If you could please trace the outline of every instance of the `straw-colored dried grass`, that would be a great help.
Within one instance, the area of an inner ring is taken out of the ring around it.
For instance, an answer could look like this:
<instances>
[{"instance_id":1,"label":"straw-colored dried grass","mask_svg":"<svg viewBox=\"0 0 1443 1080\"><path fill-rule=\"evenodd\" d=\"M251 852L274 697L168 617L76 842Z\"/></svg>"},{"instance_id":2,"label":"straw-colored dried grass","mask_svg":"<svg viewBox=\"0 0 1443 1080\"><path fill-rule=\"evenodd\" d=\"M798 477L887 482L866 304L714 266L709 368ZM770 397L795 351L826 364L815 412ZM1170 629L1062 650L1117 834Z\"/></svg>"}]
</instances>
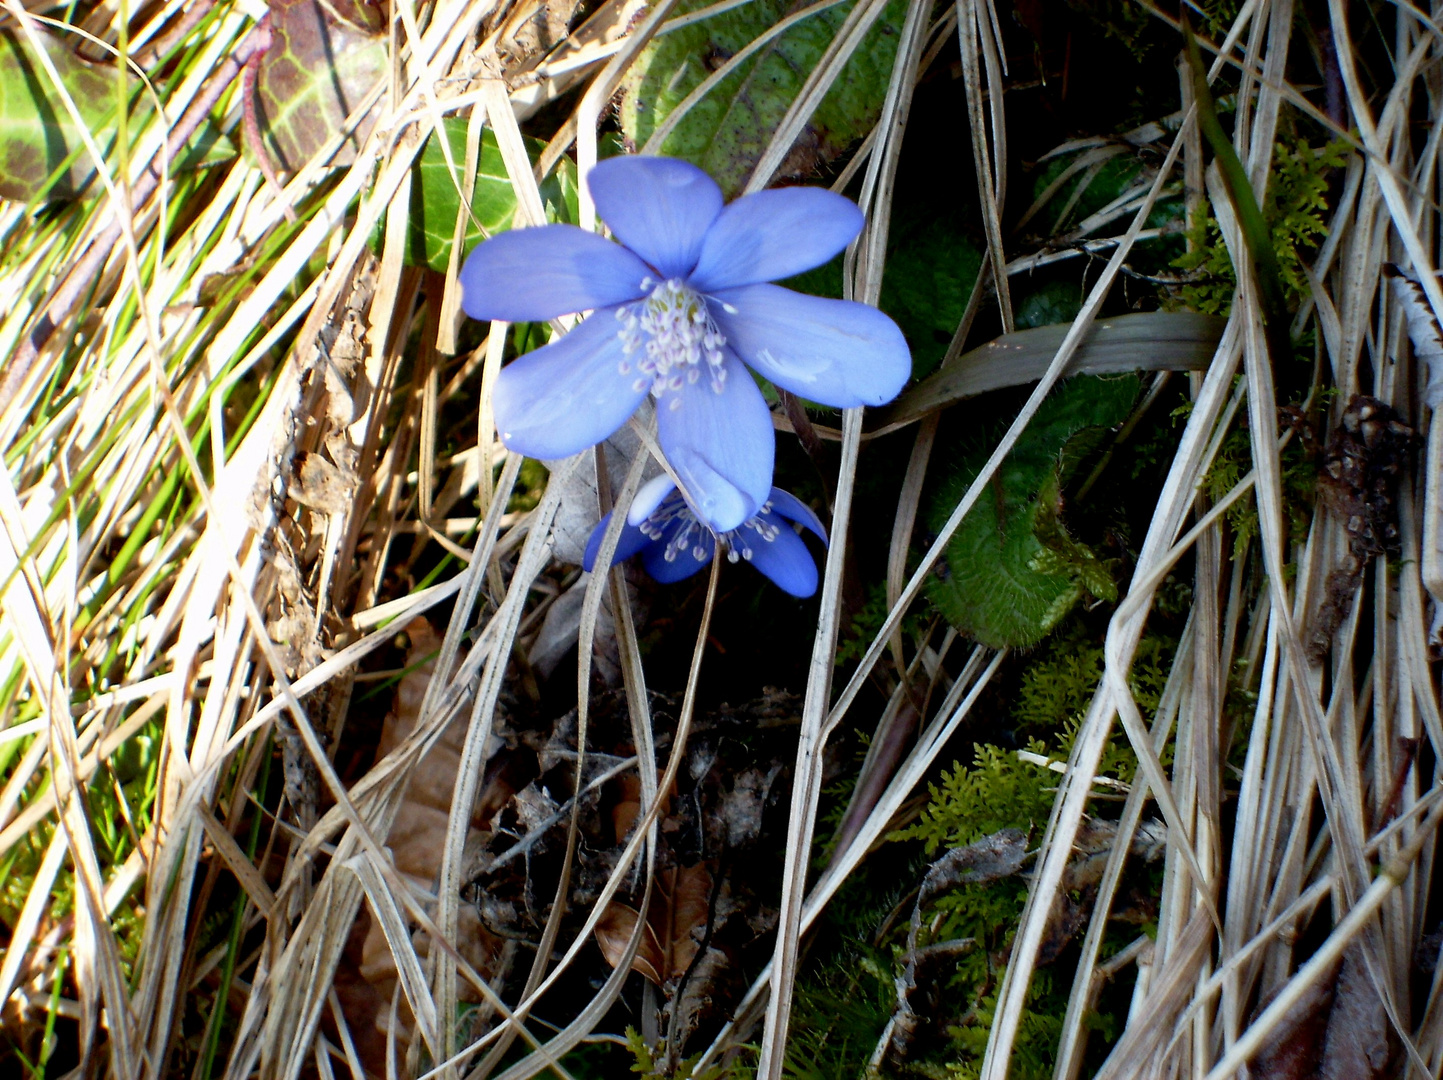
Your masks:
<instances>
[{"instance_id":1,"label":"straw-colored dried grass","mask_svg":"<svg viewBox=\"0 0 1443 1080\"><path fill-rule=\"evenodd\" d=\"M182 193L170 176L133 199L164 130L133 131L127 176L106 171L101 198L42 221L5 206L0 353L12 357L0 403L3 665L20 680L7 701L6 741L39 734L9 766L0 800L0 856L36 835L47 837L0 969L0 999L29 1019L65 1011L117 1077L168 1076L183 1003L203 978L223 969L232 1023L210 1075L284 1077L359 1068L332 975L362 903L384 933L399 983L391 1015L409 1014L417 1036L390 1067L450 1076L490 1074L515 1039L529 1051L501 1077L536 1076L590 1034L620 992L642 925L593 1002L559 1033L526 1022L535 1000L567 975L613 891L637 859L650 872L659 801L681 761L715 586L714 575L676 738L657 761L639 649L618 576L592 578L583 611L580 685L588 686L596 619L610 589L639 758L645 817L575 942L553 963L558 903L519 1000L503 1001L454 946L468 809L452 810L431 903L400 877L383 846L415 768L457 717L466 718L452 807L473 806L506 666L548 552L562 473L531 512L504 513L521 464L496 442L488 410L506 327L440 380L403 387L397 377L422 280L402 262L413 158L441 115L460 113L494 128L519 204L519 224L543 220L542 201L516 120L575 85L587 88L541 162L547 170L572 146L582 174L597 158L597 126L623 73L672 7L608 3L612 31L534 67L533 78L508 93L502 40L536 11L535 0L397 0L390 84L363 106L376 120L354 164L334 167L323 153L276 191L244 157ZM1443 1054L1436 979L1423 1016L1408 1015L1410 957L1425 929L1440 803L1433 777L1408 774L1395 822L1378 827L1405 737L1443 754L1443 726L1428 653L1427 604L1443 594L1437 544L1443 437L1437 433L1401 495L1403 560L1369 569L1367 637L1355 608L1322 666L1310 662L1299 632L1344 544L1342 522L1324 512L1285 550L1276 405L1256 296L1245 281L1211 367L1192 382L1193 405L1126 596L1110 619L1106 675L1068 761L999 999L983 1076L1004 1077L1038 947L1115 718L1142 764L1120 820L1126 838L1152 797L1170 828L1158 940L1121 958L1139 963L1133 1014L1104 1071L1111 1076L1232 1075L1339 955L1354 946L1407 1047L1409 1076L1435 1075ZM904 572L936 417L920 424L886 571L890 615L840 695L831 694L844 550L863 423L859 410L844 416L832 533L803 712L776 957L703 1061L760 1031L762 1077L780 1076L801 936L937 759L1005 657L975 648L915 745L823 877L805 887L824 745L841 720L886 731L899 701L874 719L847 712L882 653L915 667L897 630L927 571L1073 356L1164 189L1186 177L1189 204L1209 196L1237 263L1243 245L1188 115L1152 137L1169 149L1149 182L1079 229L1078 240L1125 218L1127 230L1091 247L1109 259L1046 373L910 579ZM1343 4L1330 9L1357 146L1298 328L1317 328L1323 382L1338 391L1332 417L1359 391L1393 402L1420 426L1419 381L1396 305L1378 283L1385 258L1415 266L1435 312L1439 130L1415 158L1407 129L1421 109L1437 118L1438 31L1398 5L1395 82L1370 104L1353 71ZM955 8L912 2L881 120L838 182L859 176L867 226L845 262L849 295L878 300L900 142L962 139L962 133L908 129L912 86L950 33L958 33L993 281L1084 250L1010 252L1001 225L1007 124L994 0L960 0ZM456 600L431 682L404 740L348 789L328 758L357 662L435 604ZM1281 106L1316 112L1283 78L1295 12L1291 0L1248 0L1212 65L1241 73L1236 144L1257 188L1265 182ZM160 736L157 798L122 864L102 874L85 789L106 782L108 761L149 723ZM281 722L334 803L303 836L235 835L262 757ZM1191 553L1197 600L1157 717L1140 716L1125 678L1159 582ZM459 574L408 597L386 594L386 570L410 534L450 541L445 512L475 484L479 522ZM767 187L805 122L885 4L858 0L746 186ZM295 453L339 438L356 452L355 495L323 514L281 500ZM1129 845L1115 844L1072 989L1056 1076L1077 1076L1104 923ZM197 954L192 918L225 867L246 891L238 926L266 925L258 955ZM1231 828L1221 814L1219 703L1240 658L1258 699ZM177 117L250 34L257 6L224 2L192 32L200 50L167 110ZM1220 537L1223 510L1252 490L1268 592L1249 610ZM478 402L471 482L437 471L435 410L457 394ZM1246 406L1255 467L1225 499L1209 505L1198 486ZM1289 933L1327 896L1337 928L1312 959L1296 956ZM163 498L165 531L107 581L116 547ZM128 29L131 49L165 32L186 5L147 7ZM456 260L439 289L436 342L455 342ZM245 298L217 318L202 291L235 273L247 276ZM452 1021L463 996L486 1003L491 1025L467 1044ZM223 401L239 385L259 387L258 411L243 434ZM137 962L127 980L119 910L144 918ZM74 880L74 920L45 918L55 881ZM119 641L124 675L96 686L88 674ZM984 295L985 274L952 344L959 353ZM80 999L51 1001L63 963ZM266 853L287 838L284 873L268 875ZM309 543L318 578L302 578L294 550ZM173 235L161 201L190 199ZM117 41L116 6L90 30ZM1326 814L1320 834L1306 833L1314 798ZM1170 769L1156 755L1169 736L1178 748ZM1101 163L1107 148L1076 158L1076 171ZM617 497L627 499L642 477L637 463ZM993 291L1010 330L1009 289ZM386 215L380 255L366 240ZM8 0L13 26L34 24Z\"/></svg>"}]
</instances>

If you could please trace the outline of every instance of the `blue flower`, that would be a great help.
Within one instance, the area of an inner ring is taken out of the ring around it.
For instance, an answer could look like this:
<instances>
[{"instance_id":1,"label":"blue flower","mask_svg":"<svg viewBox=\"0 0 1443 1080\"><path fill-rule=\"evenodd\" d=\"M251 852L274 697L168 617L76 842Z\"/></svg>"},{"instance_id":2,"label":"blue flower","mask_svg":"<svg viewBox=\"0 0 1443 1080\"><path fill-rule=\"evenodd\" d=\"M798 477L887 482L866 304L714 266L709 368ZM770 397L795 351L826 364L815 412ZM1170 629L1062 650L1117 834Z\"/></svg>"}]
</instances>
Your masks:
<instances>
[{"instance_id":1,"label":"blue flower","mask_svg":"<svg viewBox=\"0 0 1443 1080\"><path fill-rule=\"evenodd\" d=\"M773 487L756 513L732 530L714 532L697 515L668 476L662 475L644 485L633 501L619 539L614 563L640 553L647 573L658 582L669 583L685 579L710 564L719 542L730 562L747 561L785 591L799 598L814 594L819 578L813 557L790 523L798 522L826 543L826 530L812 510L790 493ZM592 571L611 513L594 528L584 555L583 569Z\"/></svg>"},{"instance_id":2,"label":"blue flower","mask_svg":"<svg viewBox=\"0 0 1443 1080\"><path fill-rule=\"evenodd\" d=\"M815 402L841 408L884 403L898 394L911 372L910 354L899 328L885 315L868 305L803 295L769 283L828 262L858 234L864 218L854 203L827 190L797 187L756 192L724 207L720 189L702 170L680 160L629 155L600 162L587 179L599 213L620 244L566 224L502 232L471 251L461 272L464 309L472 318L535 322L589 309L595 313L562 338L511 363L502 372L493 397L497 427L507 447L541 460L570 456L606 438L626 421L650 393L656 400L660 446L705 520L720 533L734 530L754 516L771 491L774 437L768 406L742 362L773 383Z\"/></svg>"}]
</instances>

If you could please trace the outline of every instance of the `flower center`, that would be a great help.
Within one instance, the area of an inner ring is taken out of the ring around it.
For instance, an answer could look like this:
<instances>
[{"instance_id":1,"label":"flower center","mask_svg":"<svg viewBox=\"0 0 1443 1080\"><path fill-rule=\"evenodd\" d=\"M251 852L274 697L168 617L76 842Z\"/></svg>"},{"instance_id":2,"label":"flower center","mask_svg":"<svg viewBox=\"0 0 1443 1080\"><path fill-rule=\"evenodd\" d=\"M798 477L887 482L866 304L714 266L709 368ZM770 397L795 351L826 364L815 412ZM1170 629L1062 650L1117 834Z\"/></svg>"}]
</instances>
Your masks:
<instances>
[{"instance_id":1,"label":"flower center","mask_svg":"<svg viewBox=\"0 0 1443 1080\"><path fill-rule=\"evenodd\" d=\"M618 366L622 374L638 373L632 387L639 392L649 385L652 395L660 399L666 391L679 392L684 385L697 383L705 371L714 392L721 393L726 377L722 349L726 341L713 320L701 295L677 278L657 284L646 299L617 308L616 317L623 324L618 336L623 344L624 357ZM680 396L672 397L670 408L680 407ZM643 289L651 285L650 277L642 281Z\"/></svg>"},{"instance_id":2,"label":"flower center","mask_svg":"<svg viewBox=\"0 0 1443 1080\"><path fill-rule=\"evenodd\" d=\"M662 539L670 526L676 528L663 553L664 561L673 562L684 553L689 553L698 562L704 561L711 554L703 540L706 532L712 531L700 522L681 496L674 492L637 526L643 534L653 541ZM755 544L758 540L768 543L774 542L779 534L779 528L760 516L772 508L768 502L752 517L735 529L719 534L713 533L717 541L726 551L728 562L736 563L739 559L749 561L753 558Z\"/></svg>"}]
</instances>

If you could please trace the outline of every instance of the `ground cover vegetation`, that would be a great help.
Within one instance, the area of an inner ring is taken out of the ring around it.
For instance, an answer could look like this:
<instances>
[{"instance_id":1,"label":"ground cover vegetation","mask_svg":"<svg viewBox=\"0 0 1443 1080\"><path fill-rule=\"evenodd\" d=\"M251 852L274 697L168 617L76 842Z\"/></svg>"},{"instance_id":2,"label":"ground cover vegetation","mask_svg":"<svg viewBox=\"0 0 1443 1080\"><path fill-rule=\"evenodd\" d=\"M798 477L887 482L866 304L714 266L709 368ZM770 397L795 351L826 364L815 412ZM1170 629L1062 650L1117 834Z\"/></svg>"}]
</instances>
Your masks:
<instances>
[{"instance_id":1,"label":"ground cover vegetation","mask_svg":"<svg viewBox=\"0 0 1443 1080\"><path fill-rule=\"evenodd\" d=\"M1123 0L741 0L233 0L5 4L0 27L0 1070L21 1077L746 1077L1267 1077L1436 1076L1443 1054L1436 860L1443 599L1443 331L1438 266L1443 34L1421 7L1315 0L1157 4ZM912 374L894 401L840 410L753 374L776 440L773 478L724 521L659 476L661 392L593 449L541 462L507 447L517 360L578 332L569 312L483 310L466 290L469 252L510 230L558 223L590 230L618 205L587 185L598 161L663 154L706 170L728 203L779 187L827 188L859 206L866 223L837 257L781 283L804 294L878 307L904 335ZM747 522L789 531L787 565L734 566ZM658 561L684 525L699 556L684 576ZM597 528L643 492L668 516Z\"/></svg>"}]
</instances>

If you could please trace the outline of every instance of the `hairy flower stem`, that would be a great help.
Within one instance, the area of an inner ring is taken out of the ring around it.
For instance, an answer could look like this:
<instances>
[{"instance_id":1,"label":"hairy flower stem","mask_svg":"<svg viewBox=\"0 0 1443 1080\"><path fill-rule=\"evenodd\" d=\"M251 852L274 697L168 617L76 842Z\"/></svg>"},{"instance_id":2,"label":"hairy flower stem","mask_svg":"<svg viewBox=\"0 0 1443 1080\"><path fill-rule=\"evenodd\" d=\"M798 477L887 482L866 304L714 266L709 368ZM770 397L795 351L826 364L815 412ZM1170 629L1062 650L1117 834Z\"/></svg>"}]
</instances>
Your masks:
<instances>
[{"instance_id":1,"label":"hairy flower stem","mask_svg":"<svg viewBox=\"0 0 1443 1080\"><path fill-rule=\"evenodd\" d=\"M0 376L0 411L7 409L36 359L57 328L71 317L92 288L121 235L121 225L118 217L92 240L51 294L50 299L29 332L19 343ZM131 204L138 211L156 193L165 169L174 161L251 57L264 48L269 36L251 31L217 67L213 76L202 88L171 130L161 155L151 160L138 176L131 193Z\"/></svg>"}]
</instances>

